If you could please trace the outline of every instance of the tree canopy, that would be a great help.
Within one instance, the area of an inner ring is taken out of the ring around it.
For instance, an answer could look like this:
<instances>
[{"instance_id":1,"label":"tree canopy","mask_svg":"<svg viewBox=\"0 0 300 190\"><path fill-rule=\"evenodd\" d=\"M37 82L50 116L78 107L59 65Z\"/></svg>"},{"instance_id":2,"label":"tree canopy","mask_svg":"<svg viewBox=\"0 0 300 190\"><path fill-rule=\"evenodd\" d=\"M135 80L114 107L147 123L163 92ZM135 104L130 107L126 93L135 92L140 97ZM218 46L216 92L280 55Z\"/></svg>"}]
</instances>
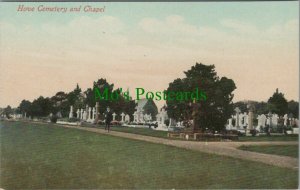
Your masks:
<instances>
[{"instance_id":1,"label":"tree canopy","mask_svg":"<svg viewBox=\"0 0 300 190\"><path fill-rule=\"evenodd\" d=\"M181 101L173 100L167 100L167 112L169 117L177 119L182 121L187 120L195 119L199 125L194 127L201 129L222 130L226 124L227 120L233 112L233 105L232 101L233 97L233 92L236 87L234 81L225 77L218 78L214 65L205 65L201 63L196 63L191 69L185 72L186 77L181 79L179 78L170 83L167 91L192 91L197 88L206 94L206 100L201 100L196 102L197 106L197 113L192 116L193 110L193 105L192 100L185 100Z\"/></svg>"},{"instance_id":2,"label":"tree canopy","mask_svg":"<svg viewBox=\"0 0 300 190\"><path fill-rule=\"evenodd\" d=\"M273 113L280 114L278 115L283 115L288 112L288 103L284 96L284 94L279 92L277 88L275 92L269 99L268 102L268 109Z\"/></svg>"}]
</instances>

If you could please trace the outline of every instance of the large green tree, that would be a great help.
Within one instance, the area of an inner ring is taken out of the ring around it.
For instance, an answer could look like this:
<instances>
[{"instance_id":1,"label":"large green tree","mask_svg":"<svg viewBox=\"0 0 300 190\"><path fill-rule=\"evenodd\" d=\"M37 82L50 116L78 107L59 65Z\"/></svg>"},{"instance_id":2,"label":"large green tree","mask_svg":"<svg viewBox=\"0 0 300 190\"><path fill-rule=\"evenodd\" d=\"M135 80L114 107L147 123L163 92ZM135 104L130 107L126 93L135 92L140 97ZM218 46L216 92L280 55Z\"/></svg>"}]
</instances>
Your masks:
<instances>
[{"instance_id":1,"label":"large green tree","mask_svg":"<svg viewBox=\"0 0 300 190\"><path fill-rule=\"evenodd\" d=\"M174 100L167 100L167 110L169 117L179 120L187 120L194 119L198 125L193 127L197 129L201 129L203 130L207 128L213 130L213 131L217 130L218 131L223 130L228 118L230 117L233 112L233 105L232 101L233 97L233 92L236 87L234 81L225 77L218 78L214 65L205 65L201 63L196 63L191 69L185 72L186 77L182 79L177 79L170 83L167 91L187 91L192 92L197 88L203 92L204 92L206 96L206 100L200 100L193 104L193 100L186 100L182 101ZM196 104L196 113L193 113L193 109L195 109Z\"/></svg>"}]
</instances>

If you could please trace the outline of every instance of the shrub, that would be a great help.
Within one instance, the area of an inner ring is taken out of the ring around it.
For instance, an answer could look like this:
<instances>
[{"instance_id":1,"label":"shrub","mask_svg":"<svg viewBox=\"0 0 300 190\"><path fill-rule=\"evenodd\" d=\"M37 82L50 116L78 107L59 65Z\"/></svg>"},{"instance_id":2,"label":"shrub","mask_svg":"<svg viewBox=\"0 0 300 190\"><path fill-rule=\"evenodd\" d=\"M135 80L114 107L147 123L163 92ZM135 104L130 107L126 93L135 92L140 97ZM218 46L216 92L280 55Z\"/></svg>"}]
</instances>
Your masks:
<instances>
[{"instance_id":1,"label":"shrub","mask_svg":"<svg viewBox=\"0 0 300 190\"><path fill-rule=\"evenodd\" d=\"M250 130L250 134L253 136L256 136L257 131L255 129L251 129L253 130Z\"/></svg>"},{"instance_id":2,"label":"shrub","mask_svg":"<svg viewBox=\"0 0 300 190\"><path fill-rule=\"evenodd\" d=\"M50 118L50 120L52 123L56 123L58 118L56 115L52 115Z\"/></svg>"}]
</instances>

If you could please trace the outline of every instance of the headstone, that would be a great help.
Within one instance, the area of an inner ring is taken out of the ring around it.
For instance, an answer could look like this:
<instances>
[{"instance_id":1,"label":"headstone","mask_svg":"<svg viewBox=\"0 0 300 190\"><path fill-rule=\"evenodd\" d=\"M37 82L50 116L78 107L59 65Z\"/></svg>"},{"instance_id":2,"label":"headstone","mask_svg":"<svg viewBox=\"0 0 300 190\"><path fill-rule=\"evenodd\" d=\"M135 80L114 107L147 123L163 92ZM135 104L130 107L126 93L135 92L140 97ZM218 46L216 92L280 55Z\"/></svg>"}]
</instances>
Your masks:
<instances>
[{"instance_id":1,"label":"headstone","mask_svg":"<svg viewBox=\"0 0 300 190\"><path fill-rule=\"evenodd\" d=\"M88 105L86 105L85 112L86 113L84 119L84 120L88 120L88 112L89 108Z\"/></svg>"},{"instance_id":2,"label":"headstone","mask_svg":"<svg viewBox=\"0 0 300 190\"><path fill-rule=\"evenodd\" d=\"M267 121L267 125L270 126L271 126L272 122L272 114L270 111L268 114Z\"/></svg>"},{"instance_id":3,"label":"headstone","mask_svg":"<svg viewBox=\"0 0 300 190\"><path fill-rule=\"evenodd\" d=\"M93 107L92 112L92 119L94 122L95 119L96 111L95 107Z\"/></svg>"},{"instance_id":4,"label":"headstone","mask_svg":"<svg viewBox=\"0 0 300 190\"><path fill-rule=\"evenodd\" d=\"M288 115L286 113L283 118L284 118L284 126L287 126Z\"/></svg>"},{"instance_id":5,"label":"headstone","mask_svg":"<svg viewBox=\"0 0 300 190\"><path fill-rule=\"evenodd\" d=\"M248 117L248 124L247 131L248 129L250 133L250 130L253 130L253 120L254 114L253 116L254 107L250 102L247 106L248 110L249 108Z\"/></svg>"},{"instance_id":6,"label":"headstone","mask_svg":"<svg viewBox=\"0 0 300 190\"><path fill-rule=\"evenodd\" d=\"M124 119L125 115L122 111L121 118L121 122L124 122Z\"/></svg>"},{"instance_id":7,"label":"headstone","mask_svg":"<svg viewBox=\"0 0 300 190\"><path fill-rule=\"evenodd\" d=\"M248 116L246 112L244 112L243 117L243 126L247 126L248 124Z\"/></svg>"},{"instance_id":8,"label":"headstone","mask_svg":"<svg viewBox=\"0 0 300 190\"><path fill-rule=\"evenodd\" d=\"M248 114L248 126L249 130L252 130L253 128L253 112L251 109Z\"/></svg>"},{"instance_id":9,"label":"headstone","mask_svg":"<svg viewBox=\"0 0 300 190\"><path fill-rule=\"evenodd\" d=\"M127 113L125 116L125 122L128 123L130 122L130 117Z\"/></svg>"},{"instance_id":10,"label":"headstone","mask_svg":"<svg viewBox=\"0 0 300 190\"><path fill-rule=\"evenodd\" d=\"M82 116L83 114L83 118L82 119L86 121L85 117L86 119L87 117L87 112L85 111L84 110Z\"/></svg>"},{"instance_id":11,"label":"headstone","mask_svg":"<svg viewBox=\"0 0 300 190\"><path fill-rule=\"evenodd\" d=\"M272 124L273 126L277 126L278 124L278 118L279 118L277 114L273 114L272 117Z\"/></svg>"},{"instance_id":12,"label":"headstone","mask_svg":"<svg viewBox=\"0 0 300 190\"><path fill-rule=\"evenodd\" d=\"M115 113L112 114L113 118L113 121L115 121L115 118L117 114Z\"/></svg>"},{"instance_id":13,"label":"headstone","mask_svg":"<svg viewBox=\"0 0 300 190\"><path fill-rule=\"evenodd\" d=\"M76 113L77 115L77 119L80 119L80 110L78 109Z\"/></svg>"},{"instance_id":14,"label":"headstone","mask_svg":"<svg viewBox=\"0 0 300 190\"><path fill-rule=\"evenodd\" d=\"M73 106L70 106L70 109L69 118L73 118Z\"/></svg>"},{"instance_id":15,"label":"headstone","mask_svg":"<svg viewBox=\"0 0 300 190\"><path fill-rule=\"evenodd\" d=\"M80 114L81 118L79 119L84 120L84 116L83 115L84 111L81 107Z\"/></svg>"},{"instance_id":16,"label":"headstone","mask_svg":"<svg viewBox=\"0 0 300 190\"><path fill-rule=\"evenodd\" d=\"M88 110L87 114L88 112L87 120L90 121L91 119L91 112L92 110L90 106L88 109Z\"/></svg>"},{"instance_id":17,"label":"headstone","mask_svg":"<svg viewBox=\"0 0 300 190\"><path fill-rule=\"evenodd\" d=\"M267 117L263 114L260 116L261 124L261 126L264 128L266 124Z\"/></svg>"},{"instance_id":18,"label":"headstone","mask_svg":"<svg viewBox=\"0 0 300 190\"><path fill-rule=\"evenodd\" d=\"M239 118L240 109L237 107L235 109L236 114L235 119L236 119L235 126L235 127L239 128L239 121L240 123Z\"/></svg>"},{"instance_id":19,"label":"headstone","mask_svg":"<svg viewBox=\"0 0 300 190\"><path fill-rule=\"evenodd\" d=\"M258 127L262 126L261 115L258 115L257 118L258 124L257 125Z\"/></svg>"}]
</instances>

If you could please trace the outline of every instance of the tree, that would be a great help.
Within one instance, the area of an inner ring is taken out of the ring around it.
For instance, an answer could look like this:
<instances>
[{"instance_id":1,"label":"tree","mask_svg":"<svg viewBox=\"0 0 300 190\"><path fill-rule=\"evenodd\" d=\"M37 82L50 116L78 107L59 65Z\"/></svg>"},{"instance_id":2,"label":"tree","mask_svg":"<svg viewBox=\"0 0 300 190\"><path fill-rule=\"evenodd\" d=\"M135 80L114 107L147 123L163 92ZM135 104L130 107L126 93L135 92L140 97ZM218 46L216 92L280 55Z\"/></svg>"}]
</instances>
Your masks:
<instances>
[{"instance_id":1,"label":"tree","mask_svg":"<svg viewBox=\"0 0 300 190\"><path fill-rule=\"evenodd\" d=\"M268 104L266 102L262 101L261 102L257 102L254 106L255 106L256 113L260 115L261 114L267 114L269 110L268 109Z\"/></svg>"},{"instance_id":2,"label":"tree","mask_svg":"<svg viewBox=\"0 0 300 190\"><path fill-rule=\"evenodd\" d=\"M53 102L49 99L51 98L45 98L42 96L38 97L40 98L35 99L32 103L30 107L30 112L29 112L31 116L41 117L45 117L49 115L49 114L53 112Z\"/></svg>"},{"instance_id":3,"label":"tree","mask_svg":"<svg viewBox=\"0 0 300 190\"><path fill-rule=\"evenodd\" d=\"M241 113L247 112L248 110L247 106L247 102L243 101L239 101L233 104L234 109L235 108L238 107L240 109Z\"/></svg>"},{"instance_id":4,"label":"tree","mask_svg":"<svg viewBox=\"0 0 300 190\"><path fill-rule=\"evenodd\" d=\"M68 102L68 105L73 106L74 110L76 110L84 107L84 98L82 92L81 94L81 89L78 84L77 84L75 89L69 93L68 93L66 97Z\"/></svg>"},{"instance_id":5,"label":"tree","mask_svg":"<svg viewBox=\"0 0 300 190\"><path fill-rule=\"evenodd\" d=\"M144 109L144 114L151 114L152 118L155 118L158 113L158 109L156 105L153 100L154 99L149 99L145 105L143 109Z\"/></svg>"},{"instance_id":6,"label":"tree","mask_svg":"<svg viewBox=\"0 0 300 190\"><path fill-rule=\"evenodd\" d=\"M68 94L62 91L60 91L56 93L55 96L51 97L51 101L53 102L53 109L52 113L55 114L58 112L60 112L61 113L63 117L67 117L69 113L70 105L71 105L68 100Z\"/></svg>"},{"instance_id":7,"label":"tree","mask_svg":"<svg viewBox=\"0 0 300 190\"><path fill-rule=\"evenodd\" d=\"M268 101L268 105L269 111L270 111L279 115L284 115L288 110L288 103L284 96L284 94L279 92L277 88L276 90L272 97L270 97Z\"/></svg>"},{"instance_id":8,"label":"tree","mask_svg":"<svg viewBox=\"0 0 300 190\"><path fill-rule=\"evenodd\" d=\"M5 108L4 109L3 114L5 114L5 116L9 119L12 117L10 116L13 112L13 111L10 105L9 105Z\"/></svg>"},{"instance_id":9,"label":"tree","mask_svg":"<svg viewBox=\"0 0 300 190\"><path fill-rule=\"evenodd\" d=\"M288 102L288 113L293 115L293 117L298 118L299 116L299 103L293 100L292 100Z\"/></svg>"},{"instance_id":10,"label":"tree","mask_svg":"<svg viewBox=\"0 0 300 190\"><path fill-rule=\"evenodd\" d=\"M22 101L19 106L20 112L23 114L21 115L25 115L25 112L27 116L29 116L31 112L30 108L31 106L31 102L27 100L22 100Z\"/></svg>"},{"instance_id":11,"label":"tree","mask_svg":"<svg viewBox=\"0 0 300 190\"><path fill-rule=\"evenodd\" d=\"M223 130L228 118L232 115L233 111L233 102L232 104L233 95L232 93L236 87L234 81L225 77L219 78L216 73L214 65L205 65L201 63L196 63L191 69L185 72L186 77L182 79L177 79L170 83L167 91L186 91L191 92L197 88L206 94L207 99L198 101L193 105L193 100L186 100L182 101L174 100L167 100L167 112L169 116L175 119L186 120L194 119L199 125L195 126L196 129L200 129L205 130L206 127L214 131L219 130L217 131ZM195 109L194 105L198 106L196 107L197 112L193 114L193 109Z\"/></svg>"}]
</instances>

